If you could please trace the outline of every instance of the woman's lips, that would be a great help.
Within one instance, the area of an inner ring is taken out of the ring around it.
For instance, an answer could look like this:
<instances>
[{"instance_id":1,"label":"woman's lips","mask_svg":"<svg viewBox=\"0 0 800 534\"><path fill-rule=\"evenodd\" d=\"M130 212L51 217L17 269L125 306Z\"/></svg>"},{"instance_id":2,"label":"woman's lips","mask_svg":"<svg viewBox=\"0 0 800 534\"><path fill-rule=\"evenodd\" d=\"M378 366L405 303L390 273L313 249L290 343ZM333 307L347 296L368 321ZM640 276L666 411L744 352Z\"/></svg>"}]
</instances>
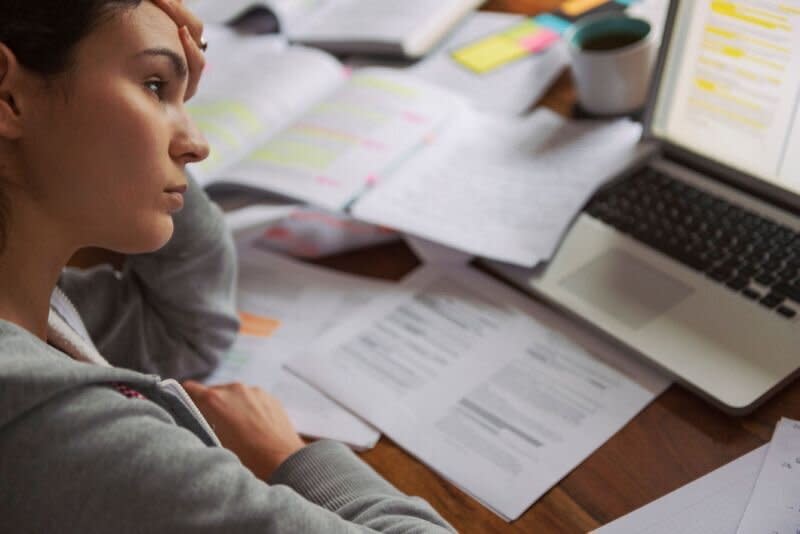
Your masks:
<instances>
[{"instance_id":1,"label":"woman's lips","mask_svg":"<svg viewBox=\"0 0 800 534\"><path fill-rule=\"evenodd\" d=\"M185 183L180 185L172 186L166 188L165 191L167 193L174 193L183 194L187 191L188 187Z\"/></svg>"},{"instance_id":2,"label":"woman's lips","mask_svg":"<svg viewBox=\"0 0 800 534\"><path fill-rule=\"evenodd\" d=\"M168 200L168 209L170 213L175 213L181 210L184 206L184 194L187 190L187 184L169 187L164 190Z\"/></svg>"}]
</instances>

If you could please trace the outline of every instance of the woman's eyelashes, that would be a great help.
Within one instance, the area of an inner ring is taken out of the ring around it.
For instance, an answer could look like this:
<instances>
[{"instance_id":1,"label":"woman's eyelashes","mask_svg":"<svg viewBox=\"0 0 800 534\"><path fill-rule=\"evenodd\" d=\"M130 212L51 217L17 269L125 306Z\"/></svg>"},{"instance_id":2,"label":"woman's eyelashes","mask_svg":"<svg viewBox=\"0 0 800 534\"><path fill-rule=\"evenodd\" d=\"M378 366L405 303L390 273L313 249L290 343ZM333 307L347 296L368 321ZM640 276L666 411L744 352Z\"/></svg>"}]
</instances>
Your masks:
<instances>
[{"instance_id":1,"label":"woman's eyelashes","mask_svg":"<svg viewBox=\"0 0 800 534\"><path fill-rule=\"evenodd\" d=\"M149 91L160 101L168 100L170 96L169 93L170 83L160 78L150 78L144 84L145 88Z\"/></svg>"}]
</instances>

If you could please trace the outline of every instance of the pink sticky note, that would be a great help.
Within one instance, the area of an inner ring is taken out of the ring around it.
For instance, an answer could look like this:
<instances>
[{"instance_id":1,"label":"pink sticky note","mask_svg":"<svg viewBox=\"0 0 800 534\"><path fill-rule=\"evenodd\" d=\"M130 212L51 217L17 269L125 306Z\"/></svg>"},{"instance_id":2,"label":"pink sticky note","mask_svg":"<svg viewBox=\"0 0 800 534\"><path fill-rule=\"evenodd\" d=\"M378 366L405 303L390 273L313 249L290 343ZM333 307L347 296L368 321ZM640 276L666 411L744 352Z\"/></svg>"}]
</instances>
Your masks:
<instances>
[{"instance_id":1,"label":"pink sticky note","mask_svg":"<svg viewBox=\"0 0 800 534\"><path fill-rule=\"evenodd\" d=\"M521 39L519 43L525 49L533 53L537 53L546 49L560 39L560 35L557 33L549 29L543 29L534 34Z\"/></svg>"}]
</instances>

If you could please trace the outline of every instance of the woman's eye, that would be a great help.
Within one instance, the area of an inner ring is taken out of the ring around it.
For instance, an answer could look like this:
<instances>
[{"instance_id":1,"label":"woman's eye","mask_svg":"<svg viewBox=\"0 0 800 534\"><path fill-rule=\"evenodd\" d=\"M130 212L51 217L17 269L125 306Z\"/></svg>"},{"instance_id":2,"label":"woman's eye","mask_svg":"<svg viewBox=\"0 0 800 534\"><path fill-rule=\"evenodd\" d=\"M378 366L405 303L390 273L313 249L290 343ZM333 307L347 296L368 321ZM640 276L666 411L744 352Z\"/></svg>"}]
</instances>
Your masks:
<instances>
[{"instance_id":1,"label":"woman's eye","mask_svg":"<svg viewBox=\"0 0 800 534\"><path fill-rule=\"evenodd\" d=\"M167 83L160 80L149 80L144 84L147 89L156 95L159 99L163 99L164 95L164 90Z\"/></svg>"}]
</instances>

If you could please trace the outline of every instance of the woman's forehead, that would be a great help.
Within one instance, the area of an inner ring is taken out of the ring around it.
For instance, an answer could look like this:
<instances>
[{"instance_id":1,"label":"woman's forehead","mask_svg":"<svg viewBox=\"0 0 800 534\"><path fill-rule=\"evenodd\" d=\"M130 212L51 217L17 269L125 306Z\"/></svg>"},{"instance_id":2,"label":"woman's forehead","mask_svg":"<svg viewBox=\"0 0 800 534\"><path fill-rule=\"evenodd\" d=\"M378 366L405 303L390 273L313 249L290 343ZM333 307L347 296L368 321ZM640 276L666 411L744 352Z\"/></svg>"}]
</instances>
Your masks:
<instances>
[{"instance_id":1,"label":"woman's forehead","mask_svg":"<svg viewBox=\"0 0 800 534\"><path fill-rule=\"evenodd\" d=\"M108 18L93 31L84 41L83 45L89 48L93 48L92 54L105 52L113 54L122 54L127 55L136 54L148 48L169 48L183 56L183 50L176 25L170 17L151 2L145 1L133 9L127 9L119 14Z\"/></svg>"}]
</instances>

